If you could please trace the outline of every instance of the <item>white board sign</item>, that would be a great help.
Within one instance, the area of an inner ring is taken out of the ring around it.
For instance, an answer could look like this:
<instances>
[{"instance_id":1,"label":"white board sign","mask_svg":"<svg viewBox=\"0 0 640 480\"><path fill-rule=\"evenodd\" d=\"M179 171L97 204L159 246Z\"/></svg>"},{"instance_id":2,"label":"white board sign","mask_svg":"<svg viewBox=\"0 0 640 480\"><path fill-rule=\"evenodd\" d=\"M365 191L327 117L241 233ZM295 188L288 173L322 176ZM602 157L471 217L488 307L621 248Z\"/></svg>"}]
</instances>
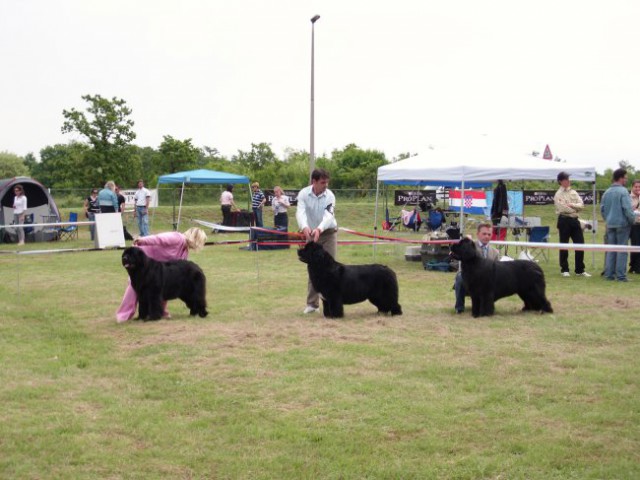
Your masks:
<instances>
[{"instance_id":1,"label":"white board sign","mask_svg":"<svg viewBox=\"0 0 640 480\"><path fill-rule=\"evenodd\" d=\"M95 247L101 249L113 247L126 247L123 230L122 217L120 213L95 213Z\"/></svg>"},{"instance_id":2,"label":"white board sign","mask_svg":"<svg viewBox=\"0 0 640 480\"><path fill-rule=\"evenodd\" d=\"M125 198L125 208L129 209L133 209L135 207L135 203L134 196L137 190L138 189L130 189L132 190L125 189L121 189L120 192ZM152 208L158 208L158 189L150 189L151 197L149 206Z\"/></svg>"}]
</instances>

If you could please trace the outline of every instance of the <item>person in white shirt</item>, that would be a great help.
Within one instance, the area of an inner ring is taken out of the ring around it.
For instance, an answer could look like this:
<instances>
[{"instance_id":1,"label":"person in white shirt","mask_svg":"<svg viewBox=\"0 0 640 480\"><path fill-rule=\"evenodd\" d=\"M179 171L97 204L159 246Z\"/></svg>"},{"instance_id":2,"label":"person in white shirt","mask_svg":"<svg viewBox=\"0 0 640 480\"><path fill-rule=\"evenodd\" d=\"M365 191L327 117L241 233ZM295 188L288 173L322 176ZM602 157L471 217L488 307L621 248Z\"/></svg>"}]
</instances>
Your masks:
<instances>
[{"instance_id":1,"label":"person in white shirt","mask_svg":"<svg viewBox=\"0 0 640 480\"><path fill-rule=\"evenodd\" d=\"M13 204L14 214L14 224L19 225L25 224L24 223L27 207L27 198L24 194L24 187L20 184L16 184L14 187L14 200ZM24 228L21 227L16 229L18 236L18 245L24 245L25 241L25 235Z\"/></svg>"},{"instance_id":2,"label":"person in white shirt","mask_svg":"<svg viewBox=\"0 0 640 480\"><path fill-rule=\"evenodd\" d=\"M290 202L288 197L284 193L280 186L274 186L274 196L272 200L272 206L274 214L274 225L277 230L288 231L288 215L287 210L290 206Z\"/></svg>"},{"instance_id":3,"label":"person in white shirt","mask_svg":"<svg viewBox=\"0 0 640 480\"><path fill-rule=\"evenodd\" d=\"M296 216L297 223L307 242L318 242L335 259L337 251L337 222L334 215L335 207L335 196L328 188L330 177L329 173L322 169L316 169L312 172L311 179L312 183L300 191L297 198L298 202ZM308 284L307 305L303 313L313 313L319 310L319 304L320 294L315 291L309 279Z\"/></svg>"},{"instance_id":4,"label":"person in white shirt","mask_svg":"<svg viewBox=\"0 0 640 480\"><path fill-rule=\"evenodd\" d=\"M148 214L151 195L150 191L144 187L144 183L143 180L138 180L138 189L134 195L135 208L134 213L134 218L137 218L137 221L139 228L141 238L149 235L149 221Z\"/></svg>"}]
</instances>

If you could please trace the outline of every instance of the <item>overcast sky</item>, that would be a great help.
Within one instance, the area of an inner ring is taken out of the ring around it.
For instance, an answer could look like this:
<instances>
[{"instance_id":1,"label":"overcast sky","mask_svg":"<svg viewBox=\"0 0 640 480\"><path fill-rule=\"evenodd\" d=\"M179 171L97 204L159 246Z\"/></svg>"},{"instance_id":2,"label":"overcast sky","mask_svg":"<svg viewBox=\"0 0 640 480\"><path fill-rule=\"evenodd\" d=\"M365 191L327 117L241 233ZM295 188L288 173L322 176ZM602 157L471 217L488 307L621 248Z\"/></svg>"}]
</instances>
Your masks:
<instances>
[{"instance_id":1,"label":"overcast sky","mask_svg":"<svg viewBox=\"0 0 640 480\"><path fill-rule=\"evenodd\" d=\"M288 148L309 151L311 16L322 16L315 25L315 154L320 155L354 142L362 148L383 150L389 160L404 152L419 153L430 146L453 146L485 136L518 152L543 151L547 143L554 155L573 162L594 164L600 172L624 159L640 169L640 2L636 0L457 0L443 1L409 0L99 0L0 0L0 150L24 155L50 145L80 138L60 133L63 109L84 109L83 94L123 98L132 109L138 146L158 147L164 135L193 140L194 145L214 147L227 156L250 149L251 143L268 142L279 157Z\"/></svg>"}]
</instances>

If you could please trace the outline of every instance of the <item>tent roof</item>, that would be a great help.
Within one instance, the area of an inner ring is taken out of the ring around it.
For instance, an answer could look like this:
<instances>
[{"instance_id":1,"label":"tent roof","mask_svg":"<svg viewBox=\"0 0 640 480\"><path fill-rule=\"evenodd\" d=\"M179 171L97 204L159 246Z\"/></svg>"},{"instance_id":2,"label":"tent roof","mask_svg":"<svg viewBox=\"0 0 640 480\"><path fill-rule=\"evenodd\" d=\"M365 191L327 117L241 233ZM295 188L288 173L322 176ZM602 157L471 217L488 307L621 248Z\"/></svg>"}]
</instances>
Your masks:
<instances>
[{"instance_id":1,"label":"tent roof","mask_svg":"<svg viewBox=\"0 0 640 480\"><path fill-rule=\"evenodd\" d=\"M443 149L441 150L428 150L426 153L384 166L378 168L378 181L390 184L413 181L431 185L453 181L478 182L494 182L499 179L508 180L556 180L559 172L566 171L574 181L596 181L596 167L549 161L522 154L505 151L485 150L464 151Z\"/></svg>"},{"instance_id":2,"label":"tent roof","mask_svg":"<svg viewBox=\"0 0 640 480\"><path fill-rule=\"evenodd\" d=\"M169 183L180 184L185 183L208 184L249 184L250 182L248 177L240 175L203 169L197 169L197 170L178 172L160 176L157 183Z\"/></svg>"}]
</instances>

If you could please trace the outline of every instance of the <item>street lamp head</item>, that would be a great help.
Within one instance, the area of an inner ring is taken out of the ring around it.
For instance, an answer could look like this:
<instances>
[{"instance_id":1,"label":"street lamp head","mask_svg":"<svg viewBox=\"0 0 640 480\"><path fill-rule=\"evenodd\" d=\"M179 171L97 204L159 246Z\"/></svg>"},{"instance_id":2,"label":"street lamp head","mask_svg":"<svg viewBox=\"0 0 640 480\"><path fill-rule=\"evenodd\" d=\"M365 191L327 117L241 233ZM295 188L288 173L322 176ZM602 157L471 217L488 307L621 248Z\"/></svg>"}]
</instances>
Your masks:
<instances>
[{"instance_id":1,"label":"street lamp head","mask_svg":"<svg viewBox=\"0 0 640 480\"><path fill-rule=\"evenodd\" d=\"M320 15L315 15L315 16L311 18L311 23L315 23L319 18L320 20Z\"/></svg>"}]
</instances>

